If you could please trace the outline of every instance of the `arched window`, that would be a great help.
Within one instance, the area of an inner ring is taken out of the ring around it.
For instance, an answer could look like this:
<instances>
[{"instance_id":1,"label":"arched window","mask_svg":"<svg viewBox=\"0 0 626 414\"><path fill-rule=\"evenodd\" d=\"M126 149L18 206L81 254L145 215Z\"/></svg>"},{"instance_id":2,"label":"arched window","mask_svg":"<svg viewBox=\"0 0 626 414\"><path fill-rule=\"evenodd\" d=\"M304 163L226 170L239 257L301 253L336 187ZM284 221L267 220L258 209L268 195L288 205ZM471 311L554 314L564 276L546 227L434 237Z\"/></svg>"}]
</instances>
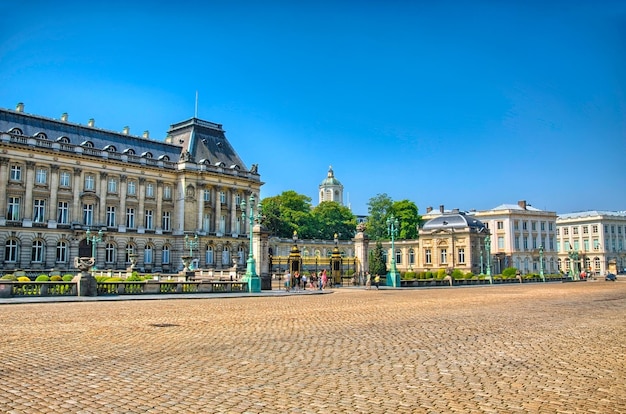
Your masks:
<instances>
[{"instance_id":1,"label":"arched window","mask_svg":"<svg viewBox=\"0 0 626 414\"><path fill-rule=\"evenodd\" d=\"M81 146L87 148L94 148L94 146L93 142L89 141L85 141L81 143Z\"/></svg>"},{"instance_id":2,"label":"arched window","mask_svg":"<svg viewBox=\"0 0 626 414\"><path fill-rule=\"evenodd\" d=\"M557 266L559 271L563 270L562 269L562 261L563 260L559 259L557 261Z\"/></svg>"},{"instance_id":3,"label":"arched window","mask_svg":"<svg viewBox=\"0 0 626 414\"><path fill-rule=\"evenodd\" d=\"M8 239L5 245L5 262L14 263L16 263L18 259L19 255L19 245L17 240L15 239Z\"/></svg>"},{"instance_id":4,"label":"arched window","mask_svg":"<svg viewBox=\"0 0 626 414\"><path fill-rule=\"evenodd\" d=\"M211 265L214 264L214 251L212 246L211 245L207 245L205 253L205 260L207 265Z\"/></svg>"},{"instance_id":5,"label":"arched window","mask_svg":"<svg viewBox=\"0 0 626 414\"><path fill-rule=\"evenodd\" d=\"M42 140L46 140L48 139L46 134L43 132L37 132L39 133L35 134L35 138L42 139Z\"/></svg>"},{"instance_id":6,"label":"arched window","mask_svg":"<svg viewBox=\"0 0 626 414\"><path fill-rule=\"evenodd\" d=\"M127 244L125 250L125 261L126 263L130 263L130 256L134 254L135 254L135 246L132 244Z\"/></svg>"},{"instance_id":7,"label":"arched window","mask_svg":"<svg viewBox=\"0 0 626 414\"><path fill-rule=\"evenodd\" d=\"M103 148L105 151L112 152L116 152L117 150L115 146L113 145L108 145Z\"/></svg>"},{"instance_id":8,"label":"arched window","mask_svg":"<svg viewBox=\"0 0 626 414\"><path fill-rule=\"evenodd\" d=\"M165 155L162 155L158 157L158 160L167 161L171 160L170 159L169 156Z\"/></svg>"},{"instance_id":9,"label":"arched window","mask_svg":"<svg viewBox=\"0 0 626 414\"><path fill-rule=\"evenodd\" d=\"M595 257L597 258L594 258L594 267L595 271L600 271L601 269L601 262L599 257Z\"/></svg>"},{"instance_id":10,"label":"arched window","mask_svg":"<svg viewBox=\"0 0 626 414\"><path fill-rule=\"evenodd\" d=\"M135 155L135 151L134 150L129 148L130 149L126 149L122 152L125 154L130 155Z\"/></svg>"},{"instance_id":11,"label":"arched window","mask_svg":"<svg viewBox=\"0 0 626 414\"><path fill-rule=\"evenodd\" d=\"M239 264L241 265L245 264L245 255L244 248L241 246L239 246L238 251L239 260Z\"/></svg>"},{"instance_id":12,"label":"arched window","mask_svg":"<svg viewBox=\"0 0 626 414\"><path fill-rule=\"evenodd\" d=\"M31 252L31 261L34 263L40 263L44 261L45 253L45 246L44 241L40 239L37 239L33 241Z\"/></svg>"},{"instance_id":13,"label":"arched window","mask_svg":"<svg viewBox=\"0 0 626 414\"><path fill-rule=\"evenodd\" d=\"M108 264L112 264L116 262L116 248L114 244L112 243L107 243L105 247L105 262Z\"/></svg>"},{"instance_id":14,"label":"arched window","mask_svg":"<svg viewBox=\"0 0 626 414\"><path fill-rule=\"evenodd\" d=\"M69 252L69 246L67 242L65 241L59 241L56 246L56 262L59 263L66 263L68 262Z\"/></svg>"},{"instance_id":15,"label":"arched window","mask_svg":"<svg viewBox=\"0 0 626 414\"><path fill-rule=\"evenodd\" d=\"M223 248L222 255L222 263L223 267L224 265L228 267L231 266L230 259L230 254L228 246L224 246Z\"/></svg>"},{"instance_id":16,"label":"arched window","mask_svg":"<svg viewBox=\"0 0 626 414\"><path fill-rule=\"evenodd\" d=\"M409 252L409 263L410 265L414 265L415 263L415 254L414 249L410 249Z\"/></svg>"},{"instance_id":17,"label":"arched window","mask_svg":"<svg viewBox=\"0 0 626 414\"><path fill-rule=\"evenodd\" d=\"M164 245L162 249L162 264L170 264L170 248L168 245Z\"/></svg>"},{"instance_id":18,"label":"arched window","mask_svg":"<svg viewBox=\"0 0 626 414\"><path fill-rule=\"evenodd\" d=\"M56 141L63 144L69 144L70 142L69 138L65 136L62 136L58 138L57 137Z\"/></svg>"},{"instance_id":19,"label":"arched window","mask_svg":"<svg viewBox=\"0 0 626 414\"><path fill-rule=\"evenodd\" d=\"M149 244L145 246L144 251L144 264L152 264L153 262L153 246Z\"/></svg>"},{"instance_id":20,"label":"arched window","mask_svg":"<svg viewBox=\"0 0 626 414\"><path fill-rule=\"evenodd\" d=\"M147 152L147 151L141 154L142 157L147 158L153 158L153 156L151 152Z\"/></svg>"},{"instance_id":21,"label":"arched window","mask_svg":"<svg viewBox=\"0 0 626 414\"><path fill-rule=\"evenodd\" d=\"M9 130L9 134L10 133L14 135L22 135L23 133L21 129L17 128L13 128Z\"/></svg>"},{"instance_id":22,"label":"arched window","mask_svg":"<svg viewBox=\"0 0 626 414\"><path fill-rule=\"evenodd\" d=\"M396 264L401 264L402 262L402 257L401 250L397 249L395 254L395 258Z\"/></svg>"}]
</instances>

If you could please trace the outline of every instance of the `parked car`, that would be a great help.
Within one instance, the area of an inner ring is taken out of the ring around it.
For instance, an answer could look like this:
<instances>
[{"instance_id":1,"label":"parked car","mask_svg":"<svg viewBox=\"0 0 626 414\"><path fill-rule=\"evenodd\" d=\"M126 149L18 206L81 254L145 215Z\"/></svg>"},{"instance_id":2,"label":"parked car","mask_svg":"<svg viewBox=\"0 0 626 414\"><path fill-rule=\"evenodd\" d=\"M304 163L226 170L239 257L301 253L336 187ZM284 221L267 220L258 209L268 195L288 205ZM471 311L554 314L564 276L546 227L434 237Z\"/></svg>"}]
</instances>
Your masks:
<instances>
[{"instance_id":1,"label":"parked car","mask_svg":"<svg viewBox=\"0 0 626 414\"><path fill-rule=\"evenodd\" d=\"M616 281L616 275L611 273L608 273L605 277L605 281Z\"/></svg>"}]
</instances>

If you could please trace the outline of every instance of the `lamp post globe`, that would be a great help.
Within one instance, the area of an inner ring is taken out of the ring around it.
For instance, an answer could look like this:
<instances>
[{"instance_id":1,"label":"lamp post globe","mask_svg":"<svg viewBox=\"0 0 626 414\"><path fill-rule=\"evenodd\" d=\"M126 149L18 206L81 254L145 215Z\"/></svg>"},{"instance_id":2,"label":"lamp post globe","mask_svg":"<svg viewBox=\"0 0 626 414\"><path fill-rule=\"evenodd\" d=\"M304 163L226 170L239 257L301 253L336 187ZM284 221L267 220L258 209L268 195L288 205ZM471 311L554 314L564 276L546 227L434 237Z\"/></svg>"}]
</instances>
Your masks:
<instances>
[{"instance_id":1,"label":"lamp post globe","mask_svg":"<svg viewBox=\"0 0 626 414\"><path fill-rule=\"evenodd\" d=\"M399 220L392 215L386 220L388 233L391 238L391 266L390 270L387 275L387 286L400 287L400 274L397 269L396 265L395 254L395 237L397 236L399 227Z\"/></svg>"}]
</instances>

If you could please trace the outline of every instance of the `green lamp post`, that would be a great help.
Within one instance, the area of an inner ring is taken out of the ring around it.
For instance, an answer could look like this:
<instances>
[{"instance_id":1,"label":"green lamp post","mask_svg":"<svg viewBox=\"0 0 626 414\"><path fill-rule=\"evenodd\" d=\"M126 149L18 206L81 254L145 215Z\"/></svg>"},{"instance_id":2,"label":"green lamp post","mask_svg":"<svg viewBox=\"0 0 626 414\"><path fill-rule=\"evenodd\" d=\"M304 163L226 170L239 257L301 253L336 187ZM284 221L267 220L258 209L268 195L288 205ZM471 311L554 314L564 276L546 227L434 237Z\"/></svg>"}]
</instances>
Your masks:
<instances>
[{"instance_id":1,"label":"green lamp post","mask_svg":"<svg viewBox=\"0 0 626 414\"><path fill-rule=\"evenodd\" d=\"M193 249L197 248L199 244L198 234L194 234L196 235L192 238L190 238L189 235L185 235L185 247L190 249L189 257L193 257Z\"/></svg>"},{"instance_id":2,"label":"green lamp post","mask_svg":"<svg viewBox=\"0 0 626 414\"><path fill-rule=\"evenodd\" d=\"M540 245L539 248L540 269L540 276L543 282L545 282L544 265L544 249L543 245Z\"/></svg>"},{"instance_id":3,"label":"green lamp post","mask_svg":"<svg viewBox=\"0 0 626 414\"><path fill-rule=\"evenodd\" d=\"M92 234L90 230L91 229L87 229L86 234L86 238L89 243L91 243L92 247L92 253L91 257L95 258L94 259L94 267L93 265L92 270L96 270L96 265L95 263L97 262L96 255L96 249L97 243L101 242L103 239L103 234L102 230L99 230L97 234Z\"/></svg>"},{"instance_id":4,"label":"green lamp post","mask_svg":"<svg viewBox=\"0 0 626 414\"><path fill-rule=\"evenodd\" d=\"M395 249L394 240L398 233L399 223L398 219L391 215L386 221L388 233L391 238L391 248L392 252L391 263L391 268L387 275L387 286L400 287L400 274L397 270L395 258Z\"/></svg>"},{"instance_id":5,"label":"green lamp post","mask_svg":"<svg viewBox=\"0 0 626 414\"><path fill-rule=\"evenodd\" d=\"M484 241L486 254L486 265L487 277L489 278L490 284L493 284L493 277L491 271L491 245L490 236L487 236Z\"/></svg>"},{"instance_id":6,"label":"green lamp post","mask_svg":"<svg viewBox=\"0 0 626 414\"><path fill-rule=\"evenodd\" d=\"M260 203L256 207L255 204L255 198L253 193L249 198L249 214L246 213L246 202L243 198L240 205L242 213L241 213L244 223L247 216L249 220L249 233L250 237L249 246L249 254L248 256L246 273L244 277L248 284L248 292L261 292L261 282L259 277L256 272L256 265L253 253L253 228L255 219L260 221L261 217L260 211L262 207ZM257 212L255 217L255 207Z\"/></svg>"}]
</instances>

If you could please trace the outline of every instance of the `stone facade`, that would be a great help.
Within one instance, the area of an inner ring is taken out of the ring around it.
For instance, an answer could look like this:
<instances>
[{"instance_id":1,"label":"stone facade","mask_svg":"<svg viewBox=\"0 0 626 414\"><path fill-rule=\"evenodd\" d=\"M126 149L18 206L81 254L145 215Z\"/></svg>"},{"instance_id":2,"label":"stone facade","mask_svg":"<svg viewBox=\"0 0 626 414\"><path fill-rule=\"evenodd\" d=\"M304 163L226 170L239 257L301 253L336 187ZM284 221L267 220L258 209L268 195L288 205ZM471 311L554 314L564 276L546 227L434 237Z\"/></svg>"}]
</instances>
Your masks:
<instances>
[{"instance_id":1,"label":"stone facade","mask_svg":"<svg viewBox=\"0 0 626 414\"><path fill-rule=\"evenodd\" d=\"M248 254L250 225L241 219L240 202L253 194L258 201L261 183L256 164L248 170L226 138L221 125L193 118L171 126L164 141L151 140L146 132L141 136L132 136L127 127L120 133L97 128L93 119L84 125L69 122L67 114L55 119L25 113L23 104L14 110L0 109L0 193L4 195L0 200L0 265L4 273L17 269L42 270L73 270L73 257L92 255L92 246L86 235L88 229L93 235L102 229L103 239L96 244L95 256L97 268L126 269L131 254L138 254L137 269L149 272L178 272L182 267L181 256L189 254L190 246L185 243L185 236L198 235L198 244L190 247L198 265L204 268L232 268L234 263L244 265Z\"/></svg>"},{"instance_id":2,"label":"stone facade","mask_svg":"<svg viewBox=\"0 0 626 414\"><path fill-rule=\"evenodd\" d=\"M557 239L558 261L560 269L565 272L569 272L572 268L573 263L569 256L571 252L578 252L578 258L577 267L579 271L585 271L597 274L604 275L609 272L623 272L626 267L626 211L615 212L611 211L586 211L582 212L563 214L559 215L556 222L557 228Z\"/></svg>"}]
</instances>

